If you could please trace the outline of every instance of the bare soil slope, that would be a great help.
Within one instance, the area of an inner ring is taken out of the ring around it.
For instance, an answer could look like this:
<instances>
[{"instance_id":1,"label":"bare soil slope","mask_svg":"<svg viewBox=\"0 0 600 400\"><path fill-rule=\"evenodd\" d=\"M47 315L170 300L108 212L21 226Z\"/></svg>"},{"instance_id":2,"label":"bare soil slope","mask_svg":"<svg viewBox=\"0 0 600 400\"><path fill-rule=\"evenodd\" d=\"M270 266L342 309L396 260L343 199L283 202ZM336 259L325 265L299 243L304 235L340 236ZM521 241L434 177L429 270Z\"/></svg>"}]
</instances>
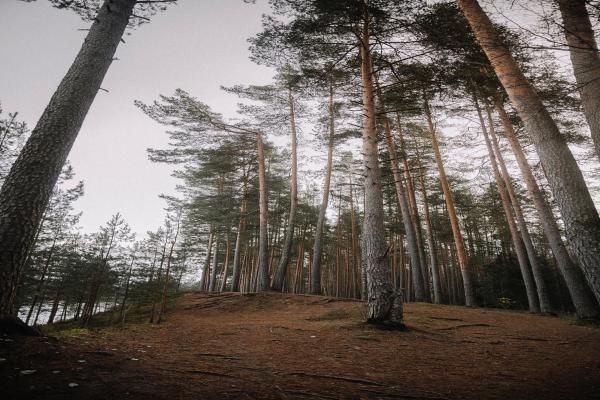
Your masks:
<instances>
[{"instance_id":1,"label":"bare soil slope","mask_svg":"<svg viewBox=\"0 0 600 400\"><path fill-rule=\"evenodd\" d=\"M600 399L600 329L571 325L558 318L535 316L519 313L426 304L407 304L406 311L407 332L379 330L360 323L363 303L315 296L298 296L270 293L245 295L226 293L217 295L193 294L182 297L168 314L162 325L134 324L124 330L110 329L59 338L3 338L0 344L0 398L8 399L365 399Z\"/></svg>"}]
</instances>

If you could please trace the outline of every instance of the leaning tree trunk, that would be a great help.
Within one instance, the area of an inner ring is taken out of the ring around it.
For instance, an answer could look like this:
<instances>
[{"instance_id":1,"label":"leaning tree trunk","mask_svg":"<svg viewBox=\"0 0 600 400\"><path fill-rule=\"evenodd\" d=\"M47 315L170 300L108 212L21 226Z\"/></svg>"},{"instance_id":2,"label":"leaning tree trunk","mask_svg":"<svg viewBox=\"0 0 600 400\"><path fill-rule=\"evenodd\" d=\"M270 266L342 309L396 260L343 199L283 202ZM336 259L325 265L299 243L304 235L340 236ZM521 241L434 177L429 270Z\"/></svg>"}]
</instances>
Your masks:
<instances>
[{"instance_id":1,"label":"leaning tree trunk","mask_svg":"<svg viewBox=\"0 0 600 400\"><path fill-rule=\"evenodd\" d=\"M312 294L320 294L321 259L323 246L323 232L329 198L330 186L333 162L333 153L335 126L334 125L334 109L333 86L331 82L329 90L329 134L327 158L322 201L320 209L315 233L312 268L311 271L311 290Z\"/></svg>"},{"instance_id":2,"label":"leaning tree trunk","mask_svg":"<svg viewBox=\"0 0 600 400\"><path fill-rule=\"evenodd\" d=\"M259 244L258 259L257 278L256 291L263 291L268 290L269 286L269 271L268 248L268 208L267 199L266 176L265 165L264 146L261 133L256 133L257 147L258 176L259 182Z\"/></svg>"},{"instance_id":3,"label":"leaning tree trunk","mask_svg":"<svg viewBox=\"0 0 600 400\"><path fill-rule=\"evenodd\" d=\"M596 298L600 301L600 218L585 182L581 171L563 136L534 89L522 72L508 49L499 36L490 20L476 0L457 0L482 47L487 55L510 99L524 123L525 127L535 146L541 163L562 216L565 225L569 246L573 254L577 259Z\"/></svg>"},{"instance_id":4,"label":"leaning tree trunk","mask_svg":"<svg viewBox=\"0 0 600 400\"><path fill-rule=\"evenodd\" d=\"M100 9L82 46L74 62L61 82L6 178L0 192L0 315L10 314L15 296L19 272L23 265L54 186L64 163L111 62L132 13L136 0L106 0Z\"/></svg>"},{"instance_id":5,"label":"leaning tree trunk","mask_svg":"<svg viewBox=\"0 0 600 400\"><path fill-rule=\"evenodd\" d=\"M537 289L538 298L541 313L552 313L552 308L546 284L543 275L542 268L540 264L526 223L524 217L522 208L516 194L507 168L500 148L494 125L490 108L486 100L485 105L486 112L488 119L490 140L494 149L497 161L510 199L522 239L526 250L533 275Z\"/></svg>"},{"instance_id":6,"label":"leaning tree trunk","mask_svg":"<svg viewBox=\"0 0 600 400\"><path fill-rule=\"evenodd\" d=\"M452 231L462 278L465 298L465 306L472 307L476 305L473 291L473 287L471 279L471 274L469 270L468 260L457 216L452 193L450 189L440 151L435 128L428 102L425 100L424 105L424 109L427 119L428 125L432 140L432 145L436 162L438 169L440 180Z\"/></svg>"},{"instance_id":7,"label":"leaning tree trunk","mask_svg":"<svg viewBox=\"0 0 600 400\"><path fill-rule=\"evenodd\" d=\"M578 317L584 319L600 317L600 309L592 293L589 288L581 271L571 258L567 251L554 215L537 183L526 158L520 143L517 138L509 117L500 99L496 98L494 102L495 108L499 115L503 127L504 133L510 144L529 194L538 213L540 221L558 267L561 272L569 292Z\"/></svg>"},{"instance_id":8,"label":"leaning tree trunk","mask_svg":"<svg viewBox=\"0 0 600 400\"><path fill-rule=\"evenodd\" d=\"M294 101L291 89L290 88L288 95L289 110L290 116L291 156L291 174L290 207L287 227L279 263L276 270L271 289L278 291L282 290L291 255L298 201L297 186L297 136L295 120Z\"/></svg>"},{"instance_id":9,"label":"leaning tree trunk","mask_svg":"<svg viewBox=\"0 0 600 400\"><path fill-rule=\"evenodd\" d=\"M474 102L488 152L494 176L511 237L518 261L528 300L529 311L533 313L540 313L540 308L536 292L536 288L531 271L527 261L527 255L516 224L511 207L509 198L507 194L507 189L501 176L489 135L476 97L473 96Z\"/></svg>"},{"instance_id":10,"label":"leaning tree trunk","mask_svg":"<svg viewBox=\"0 0 600 400\"><path fill-rule=\"evenodd\" d=\"M598 52L598 47L588 12L586 8L587 0L558 0L559 7L562 17L564 31L569 48L571 61L587 122L589 126L597 157L600 157L600 56Z\"/></svg>"},{"instance_id":11,"label":"leaning tree trunk","mask_svg":"<svg viewBox=\"0 0 600 400\"><path fill-rule=\"evenodd\" d=\"M371 323L381 323L402 324L403 316L402 292L394 289L390 281L390 275L388 259L388 247L385 236L383 203L376 128L376 112L375 108L372 64L370 50L370 19L365 5L364 10L364 21L360 46L363 112L363 157L365 165L365 175L364 186L365 190L363 232L362 231L363 261L365 266L367 282L367 321Z\"/></svg>"}]
</instances>

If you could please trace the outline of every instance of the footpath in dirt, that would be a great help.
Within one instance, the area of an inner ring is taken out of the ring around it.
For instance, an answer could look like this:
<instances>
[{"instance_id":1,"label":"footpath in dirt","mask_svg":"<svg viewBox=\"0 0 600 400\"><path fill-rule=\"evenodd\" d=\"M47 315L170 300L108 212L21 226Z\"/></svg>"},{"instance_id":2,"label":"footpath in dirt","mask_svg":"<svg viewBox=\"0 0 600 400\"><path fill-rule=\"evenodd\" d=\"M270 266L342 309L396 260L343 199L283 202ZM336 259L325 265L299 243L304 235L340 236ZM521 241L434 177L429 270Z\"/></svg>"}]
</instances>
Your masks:
<instances>
[{"instance_id":1,"label":"footpath in dirt","mask_svg":"<svg viewBox=\"0 0 600 400\"><path fill-rule=\"evenodd\" d=\"M133 324L122 330L113 328L94 331L71 330L57 337L3 337L0 343L0 398L6 399L387 399L600 399L600 328L573 325L556 317L544 317L512 312L423 304L406 304L407 332L381 330L361 324L364 303L313 296L299 296L269 293L251 294L224 293L215 295L189 294L179 299L161 325Z\"/></svg>"}]
</instances>

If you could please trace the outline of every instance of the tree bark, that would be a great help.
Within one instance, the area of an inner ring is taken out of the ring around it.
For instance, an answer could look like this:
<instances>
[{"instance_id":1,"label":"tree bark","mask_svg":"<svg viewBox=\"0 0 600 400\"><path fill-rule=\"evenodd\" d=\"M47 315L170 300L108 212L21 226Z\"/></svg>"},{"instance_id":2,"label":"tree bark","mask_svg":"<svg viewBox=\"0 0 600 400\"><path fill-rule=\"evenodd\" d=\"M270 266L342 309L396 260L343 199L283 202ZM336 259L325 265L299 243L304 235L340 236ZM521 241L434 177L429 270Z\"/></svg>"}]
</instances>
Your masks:
<instances>
[{"instance_id":1,"label":"tree bark","mask_svg":"<svg viewBox=\"0 0 600 400\"><path fill-rule=\"evenodd\" d=\"M534 89L522 72L509 50L502 42L492 23L476 0L457 0L482 47L487 55L510 99L524 123L526 129L536 148L539 158L564 221L568 241L572 254L576 257L595 296L600 302L600 218L580 170L564 138Z\"/></svg>"},{"instance_id":2,"label":"tree bark","mask_svg":"<svg viewBox=\"0 0 600 400\"><path fill-rule=\"evenodd\" d=\"M510 200L507 194L507 189L501 176L492 145L490 139L477 98L473 96L474 102L485 141L489 156L494 176L511 237L519 265L526 291L528 301L529 311L535 313L540 313L540 308L536 292L536 288L531 271L527 262L527 255L513 215L513 210L511 209Z\"/></svg>"},{"instance_id":3,"label":"tree bark","mask_svg":"<svg viewBox=\"0 0 600 400\"><path fill-rule=\"evenodd\" d=\"M363 260L366 268L367 286L367 322L374 323L387 323L395 325L402 325L403 315L402 293L394 289L390 282L388 256L388 247L385 237L383 204L381 182L381 172L379 167L378 148L376 133L376 114L374 96L373 76L370 49L370 17L367 10L366 4L363 4L363 23L360 46L363 113L363 158L365 165L364 176L365 200L363 230L362 234Z\"/></svg>"},{"instance_id":4,"label":"tree bark","mask_svg":"<svg viewBox=\"0 0 600 400\"><path fill-rule=\"evenodd\" d=\"M578 90L580 94L584 112L595 148L596 156L600 158L600 56L598 52L598 47L588 12L586 8L587 0L558 0L559 7L562 18L564 31L569 48L570 57Z\"/></svg>"},{"instance_id":5,"label":"tree bark","mask_svg":"<svg viewBox=\"0 0 600 400\"><path fill-rule=\"evenodd\" d=\"M312 285L312 294L319 294L320 286L321 264L321 260L323 245L323 232L328 204L333 163L333 151L335 127L334 124L334 110L333 85L331 82L329 90L329 136L327 152L327 158L324 181L322 202L320 207L315 234L313 255L313 259L311 275Z\"/></svg>"},{"instance_id":6,"label":"tree bark","mask_svg":"<svg viewBox=\"0 0 600 400\"><path fill-rule=\"evenodd\" d=\"M268 214L267 193L266 180L265 161L263 140L261 133L256 133L257 147L258 176L259 182L259 245L258 258L257 281L256 290L261 291L268 290L269 286L269 271L268 248Z\"/></svg>"},{"instance_id":7,"label":"tree bark","mask_svg":"<svg viewBox=\"0 0 600 400\"><path fill-rule=\"evenodd\" d=\"M538 213L540 221L558 267L563 277L569 292L578 317L583 319L596 318L600 317L600 308L586 282L584 276L567 251L554 215L535 179L513 127L509 117L501 101L495 97L494 102L495 108L500 117L504 133L510 144L530 196Z\"/></svg>"},{"instance_id":8,"label":"tree bark","mask_svg":"<svg viewBox=\"0 0 600 400\"><path fill-rule=\"evenodd\" d=\"M456 247L459 265L463 282L466 306L471 307L476 305L468 262L467 254L466 253L457 215L455 209L453 196L450 189L440 151L435 128L428 102L425 100L424 105L424 109L427 119L429 129L432 139L432 145L440 178L442 188L453 235L454 241Z\"/></svg>"},{"instance_id":9,"label":"tree bark","mask_svg":"<svg viewBox=\"0 0 600 400\"><path fill-rule=\"evenodd\" d=\"M26 258L42 216L64 163L104 77L113 59L114 54L126 27L136 1L132 0L106 0L101 7L79 52L69 70L61 82L5 180L0 193L0 315L11 314L17 286L19 273Z\"/></svg>"}]
</instances>

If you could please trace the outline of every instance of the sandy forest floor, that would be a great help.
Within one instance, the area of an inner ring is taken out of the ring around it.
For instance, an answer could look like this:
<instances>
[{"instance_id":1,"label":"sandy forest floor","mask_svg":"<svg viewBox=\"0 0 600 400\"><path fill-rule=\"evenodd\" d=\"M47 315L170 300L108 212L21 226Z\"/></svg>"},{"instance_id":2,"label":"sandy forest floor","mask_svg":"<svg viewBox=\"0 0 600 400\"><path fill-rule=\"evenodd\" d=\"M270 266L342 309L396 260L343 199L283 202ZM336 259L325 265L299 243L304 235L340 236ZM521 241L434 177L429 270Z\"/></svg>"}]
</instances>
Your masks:
<instances>
[{"instance_id":1,"label":"sandy forest floor","mask_svg":"<svg viewBox=\"0 0 600 400\"><path fill-rule=\"evenodd\" d=\"M364 305L355 301L341 301L323 297L274 294L245 295L226 293L221 295L190 294L179 299L162 325L134 324L124 330L104 329L94 332L71 330L58 337L3 338L0 342L0 398L5 399L362 399L600 399L600 329L569 324L559 318L535 316L519 313L426 304L407 304L406 311L407 332L379 330L360 323Z\"/></svg>"}]
</instances>

